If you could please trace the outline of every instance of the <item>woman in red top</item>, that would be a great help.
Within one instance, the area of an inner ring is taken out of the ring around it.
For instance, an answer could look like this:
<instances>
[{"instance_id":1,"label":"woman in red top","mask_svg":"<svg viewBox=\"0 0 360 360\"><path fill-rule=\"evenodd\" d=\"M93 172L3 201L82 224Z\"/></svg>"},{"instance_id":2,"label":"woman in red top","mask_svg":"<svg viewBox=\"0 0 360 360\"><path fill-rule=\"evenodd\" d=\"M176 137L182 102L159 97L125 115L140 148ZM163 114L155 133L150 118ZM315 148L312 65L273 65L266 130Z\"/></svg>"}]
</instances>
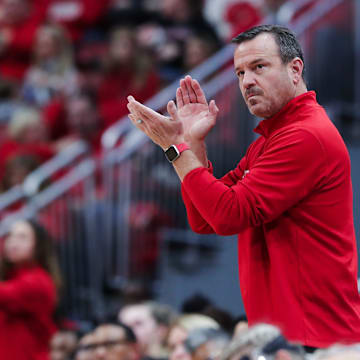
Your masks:
<instances>
[{"instance_id":1,"label":"woman in red top","mask_svg":"<svg viewBox=\"0 0 360 360\"><path fill-rule=\"evenodd\" d=\"M5 240L0 265L0 359L23 360L48 360L49 344L51 337L56 329L53 319L53 314L57 300L56 289L59 285L60 279L58 268L50 240L44 228L32 221L24 220L15 223L12 227L8 236Z\"/></svg>"}]
</instances>

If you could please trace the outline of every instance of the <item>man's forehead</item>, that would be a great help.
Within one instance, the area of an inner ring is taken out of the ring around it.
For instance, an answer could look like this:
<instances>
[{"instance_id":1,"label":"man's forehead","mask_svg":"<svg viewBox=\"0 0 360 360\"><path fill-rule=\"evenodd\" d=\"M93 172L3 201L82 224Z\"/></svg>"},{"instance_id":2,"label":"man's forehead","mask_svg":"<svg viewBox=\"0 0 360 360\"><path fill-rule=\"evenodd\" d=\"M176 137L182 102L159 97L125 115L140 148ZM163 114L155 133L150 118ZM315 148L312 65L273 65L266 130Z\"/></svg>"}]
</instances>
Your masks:
<instances>
[{"instance_id":1,"label":"man's forehead","mask_svg":"<svg viewBox=\"0 0 360 360\"><path fill-rule=\"evenodd\" d=\"M238 45L235 50L234 54L234 58L235 62L250 61L256 58L279 57L279 49L275 39L272 34L268 33L263 33L250 40L245 41Z\"/></svg>"},{"instance_id":2,"label":"man's forehead","mask_svg":"<svg viewBox=\"0 0 360 360\"><path fill-rule=\"evenodd\" d=\"M125 339L125 331L121 327L113 325L104 325L100 327L95 331L95 333L96 337L107 338Z\"/></svg>"},{"instance_id":3,"label":"man's forehead","mask_svg":"<svg viewBox=\"0 0 360 360\"><path fill-rule=\"evenodd\" d=\"M121 310L121 316L128 319L142 318L145 316L149 316L151 315L150 308L147 306L143 304L135 304L137 305L133 305L127 306Z\"/></svg>"}]
</instances>

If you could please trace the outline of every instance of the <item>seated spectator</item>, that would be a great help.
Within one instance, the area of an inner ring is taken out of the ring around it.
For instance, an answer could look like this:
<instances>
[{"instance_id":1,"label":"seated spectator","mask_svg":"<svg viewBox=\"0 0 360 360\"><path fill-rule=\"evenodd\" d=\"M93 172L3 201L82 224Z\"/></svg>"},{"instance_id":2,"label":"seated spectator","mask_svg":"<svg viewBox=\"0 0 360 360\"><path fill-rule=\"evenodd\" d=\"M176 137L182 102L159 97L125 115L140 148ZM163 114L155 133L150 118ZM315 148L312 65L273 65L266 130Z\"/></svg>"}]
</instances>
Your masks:
<instances>
[{"instance_id":1,"label":"seated spectator","mask_svg":"<svg viewBox=\"0 0 360 360\"><path fill-rule=\"evenodd\" d=\"M78 70L79 88L90 92L97 93L101 84L103 80L104 74L104 68L103 64L106 63L107 59L108 47L105 41L99 40L90 40L86 42L84 40L81 45L77 48L76 55L76 65Z\"/></svg>"},{"instance_id":2,"label":"seated spectator","mask_svg":"<svg viewBox=\"0 0 360 360\"><path fill-rule=\"evenodd\" d=\"M0 192L4 192L8 190L17 185L21 185L27 176L38 167L40 163L37 157L33 155L25 154L19 154L11 157L5 162L5 166L4 173L1 180L0 185Z\"/></svg>"},{"instance_id":3,"label":"seated spectator","mask_svg":"<svg viewBox=\"0 0 360 360\"><path fill-rule=\"evenodd\" d=\"M226 9L224 15L226 20L230 26L230 33L229 40L241 33L259 24L263 17L263 16L259 8L252 3L252 1L246 0L241 0L229 4Z\"/></svg>"},{"instance_id":4,"label":"seated spectator","mask_svg":"<svg viewBox=\"0 0 360 360\"><path fill-rule=\"evenodd\" d=\"M170 329L168 337L167 342L170 352L169 360L191 360L191 356L186 347L185 342L189 335L191 331L202 328L220 329L219 325L216 321L211 318L204 315L198 314L189 314L181 316L175 320Z\"/></svg>"},{"instance_id":5,"label":"seated spectator","mask_svg":"<svg viewBox=\"0 0 360 360\"><path fill-rule=\"evenodd\" d=\"M25 154L28 156L30 155L37 159L38 162L41 163L51 158L54 154L53 148L49 144L47 140L47 130L45 125L42 120L41 114L36 109L25 107L23 107L14 112L7 129L8 137L0 146L0 179L2 179L6 164L12 157Z\"/></svg>"},{"instance_id":6,"label":"seated spectator","mask_svg":"<svg viewBox=\"0 0 360 360\"><path fill-rule=\"evenodd\" d=\"M2 0L0 3L0 75L5 78L10 79L16 82L20 82L23 78L25 72L30 63L32 47L37 29L44 20L46 15L48 0L39 0L35 1L25 0Z\"/></svg>"},{"instance_id":7,"label":"seated spectator","mask_svg":"<svg viewBox=\"0 0 360 360\"><path fill-rule=\"evenodd\" d=\"M245 314L238 316L235 320L235 325L233 333L233 337L235 338L236 337L241 336L241 334L248 330L248 323L247 316Z\"/></svg>"},{"instance_id":8,"label":"seated spectator","mask_svg":"<svg viewBox=\"0 0 360 360\"><path fill-rule=\"evenodd\" d=\"M4 243L3 256L0 263L0 359L7 359L21 360L34 359L48 360L50 340L56 329L53 317L58 298L57 294L61 283L58 266L52 243L45 229L33 221L27 220L20 220L13 224L9 234Z\"/></svg>"},{"instance_id":9,"label":"seated spectator","mask_svg":"<svg viewBox=\"0 0 360 360\"><path fill-rule=\"evenodd\" d=\"M226 348L221 356L221 360L236 360L244 358L249 359L256 359L262 356L266 359L268 357L276 358L278 360L305 360L305 353L303 348L299 345L290 344L282 335L280 329L270 324L257 324L250 328L245 332L241 333L239 337L235 337L227 348Z\"/></svg>"},{"instance_id":10,"label":"seated spectator","mask_svg":"<svg viewBox=\"0 0 360 360\"><path fill-rule=\"evenodd\" d=\"M184 48L186 40L192 33L206 33L209 37L218 38L214 29L203 16L203 1L199 0L164 0L159 3L159 14L158 18L143 24L139 30L139 38L142 45L147 45L152 48L160 69L161 76L164 81L170 82L182 75L184 64Z\"/></svg>"},{"instance_id":11,"label":"seated spectator","mask_svg":"<svg viewBox=\"0 0 360 360\"><path fill-rule=\"evenodd\" d=\"M64 31L60 26L52 25L44 25L37 30L35 42L33 49L33 62L26 74L22 94L24 100L34 105L42 107L48 104L53 100L74 95L77 89L77 74L74 66L72 52L72 46Z\"/></svg>"},{"instance_id":12,"label":"seated spectator","mask_svg":"<svg viewBox=\"0 0 360 360\"><path fill-rule=\"evenodd\" d=\"M122 294L122 302L123 306L140 303L147 302L152 300L154 296L153 295L152 288L150 287L148 282L135 280L130 280L125 283L122 289L121 296Z\"/></svg>"},{"instance_id":13,"label":"seated spectator","mask_svg":"<svg viewBox=\"0 0 360 360\"><path fill-rule=\"evenodd\" d=\"M215 37L210 34L203 32L196 32L187 37L185 41L184 56L184 74L202 63L213 54L220 49L220 43L217 37Z\"/></svg>"},{"instance_id":14,"label":"seated spectator","mask_svg":"<svg viewBox=\"0 0 360 360\"><path fill-rule=\"evenodd\" d=\"M210 328L200 328L194 330L190 332L185 342L185 346L187 350L191 355L192 360L205 360L209 359L218 360L220 357L220 355L228 344L230 340L230 336L224 331Z\"/></svg>"},{"instance_id":15,"label":"seated spectator","mask_svg":"<svg viewBox=\"0 0 360 360\"><path fill-rule=\"evenodd\" d=\"M143 102L155 94L160 88L160 80L156 72L153 67L151 59L138 45L134 29L127 27L119 27L112 31L110 37L108 60L105 71L105 76L99 88L98 97L101 115L107 127L124 116L128 114L127 103L127 95L132 94L138 99Z\"/></svg>"},{"instance_id":16,"label":"seated spectator","mask_svg":"<svg viewBox=\"0 0 360 360\"><path fill-rule=\"evenodd\" d=\"M352 345L333 345L327 349L321 350L317 350L314 354L311 359L314 360L356 360L360 359L360 344L354 344Z\"/></svg>"},{"instance_id":17,"label":"seated spectator","mask_svg":"<svg viewBox=\"0 0 360 360\"><path fill-rule=\"evenodd\" d=\"M5 129L13 114L19 105L19 102L17 98L17 88L11 81L4 79L0 75L0 144L3 141L6 134L6 130Z\"/></svg>"},{"instance_id":18,"label":"seated spectator","mask_svg":"<svg viewBox=\"0 0 360 360\"><path fill-rule=\"evenodd\" d=\"M92 346L94 337L94 333L90 332L81 337L78 342L75 354L75 360L94 360L94 349Z\"/></svg>"},{"instance_id":19,"label":"seated spectator","mask_svg":"<svg viewBox=\"0 0 360 360\"><path fill-rule=\"evenodd\" d=\"M200 293L196 293L189 297L184 300L181 306L182 313L197 313L208 316L213 319L219 324L221 328L229 334L232 334L234 329L234 320L231 314L224 310L213 304L211 298L207 297Z\"/></svg>"},{"instance_id":20,"label":"seated spectator","mask_svg":"<svg viewBox=\"0 0 360 360\"><path fill-rule=\"evenodd\" d=\"M58 151L62 149L71 143L78 140L82 140L88 143L94 154L98 154L101 148L101 143L100 142L102 130L102 124L98 112L95 99L90 93L83 92L72 97L68 98L65 104L65 120L68 131L67 135L59 139L56 145Z\"/></svg>"},{"instance_id":21,"label":"seated spectator","mask_svg":"<svg viewBox=\"0 0 360 360\"><path fill-rule=\"evenodd\" d=\"M52 337L50 345L50 360L67 360L71 359L74 352L77 346L77 336L74 331L64 330L60 330Z\"/></svg>"},{"instance_id":22,"label":"seated spectator","mask_svg":"<svg viewBox=\"0 0 360 360\"><path fill-rule=\"evenodd\" d=\"M99 326L94 330L91 343L85 346L92 351L92 360L99 360L103 359L110 360L140 360L140 355L137 344L136 338L132 330L124 324L118 323L120 324L103 324ZM76 360L80 360L77 356Z\"/></svg>"},{"instance_id":23,"label":"seated spectator","mask_svg":"<svg viewBox=\"0 0 360 360\"><path fill-rule=\"evenodd\" d=\"M121 322L129 326L135 333L142 355L154 359L166 359L168 356L168 349L166 345L166 340L168 333L170 324L174 320L175 314L173 310L169 306L154 302L143 302L141 303L125 305L119 312L118 318Z\"/></svg>"},{"instance_id":24,"label":"seated spectator","mask_svg":"<svg viewBox=\"0 0 360 360\"><path fill-rule=\"evenodd\" d=\"M110 2L110 0L50 0L50 3L47 14L47 19L51 22L59 24L66 28L74 42L79 42L84 36L88 28L94 28L97 24L107 9Z\"/></svg>"}]
</instances>

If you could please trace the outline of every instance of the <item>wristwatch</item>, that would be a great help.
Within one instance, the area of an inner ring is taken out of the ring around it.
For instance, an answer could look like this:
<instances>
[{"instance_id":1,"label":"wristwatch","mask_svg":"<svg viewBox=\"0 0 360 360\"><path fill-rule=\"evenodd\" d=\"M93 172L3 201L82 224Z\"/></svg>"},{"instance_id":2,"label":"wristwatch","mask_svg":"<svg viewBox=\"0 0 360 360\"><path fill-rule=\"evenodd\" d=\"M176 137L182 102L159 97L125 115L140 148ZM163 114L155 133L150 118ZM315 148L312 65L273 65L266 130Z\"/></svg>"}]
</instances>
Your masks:
<instances>
[{"instance_id":1,"label":"wristwatch","mask_svg":"<svg viewBox=\"0 0 360 360\"><path fill-rule=\"evenodd\" d=\"M172 145L167 149L165 151L165 155L167 159L170 163L174 162L180 155L183 151L190 149L189 145L186 143L181 143L176 145Z\"/></svg>"}]
</instances>

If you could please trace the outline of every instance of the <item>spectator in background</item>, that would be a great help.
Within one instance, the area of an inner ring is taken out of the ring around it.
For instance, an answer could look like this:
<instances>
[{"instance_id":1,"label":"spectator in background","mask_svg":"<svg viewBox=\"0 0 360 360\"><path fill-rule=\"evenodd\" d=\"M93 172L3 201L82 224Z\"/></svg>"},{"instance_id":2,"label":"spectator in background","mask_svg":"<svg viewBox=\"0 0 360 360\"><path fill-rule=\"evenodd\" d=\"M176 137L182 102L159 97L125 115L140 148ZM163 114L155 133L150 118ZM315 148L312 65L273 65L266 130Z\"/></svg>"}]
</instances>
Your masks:
<instances>
[{"instance_id":1,"label":"spectator in background","mask_svg":"<svg viewBox=\"0 0 360 360\"><path fill-rule=\"evenodd\" d=\"M4 79L0 75L0 144L4 140L6 133L5 129L12 115L19 105L19 101L16 98L17 94L16 87L11 81Z\"/></svg>"},{"instance_id":2,"label":"spectator in background","mask_svg":"<svg viewBox=\"0 0 360 360\"><path fill-rule=\"evenodd\" d=\"M205 61L209 57L213 54L220 49L220 45L219 39L211 34L204 32L196 32L191 34L186 38L185 42L184 51L184 73L188 72Z\"/></svg>"},{"instance_id":3,"label":"spectator in background","mask_svg":"<svg viewBox=\"0 0 360 360\"><path fill-rule=\"evenodd\" d=\"M77 336L75 332L67 330L60 330L52 337L50 345L50 360L68 360L72 359L72 356L77 346Z\"/></svg>"},{"instance_id":4,"label":"spectator in background","mask_svg":"<svg viewBox=\"0 0 360 360\"><path fill-rule=\"evenodd\" d=\"M202 314L207 316L215 320L221 327L225 331L229 334L232 334L234 329L234 319L230 313L220 308L213 304L211 299L207 297L200 293L196 293L190 297L185 299L181 307L181 312L185 314L196 313Z\"/></svg>"},{"instance_id":5,"label":"spectator in background","mask_svg":"<svg viewBox=\"0 0 360 360\"><path fill-rule=\"evenodd\" d=\"M73 60L72 46L63 28L56 25L43 25L37 30L35 42L33 49L33 62L26 74L22 91L22 95L24 100L32 104L42 107L48 104L53 100L62 100L63 97L74 95L77 89L78 80L76 71Z\"/></svg>"},{"instance_id":6,"label":"spectator in background","mask_svg":"<svg viewBox=\"0 0 360 360\"><path fill-rule=\"evenodd\" d=\"M252 359L257 359L261 356L266 359L269 357L279 360L305 360L305 353L303 349L300 345L294 345L289 343L282 335L279 329L272 325L260 323L250 328L238 337L236 337L224 351L220 358L223 360Z\"/></svg>"},{"instance_id":7,"label":"spectator in background","mask_svg":"<svg viewBox=\"0 0 360 360\"><path fill-rule=\"evenodd\" d=\"M26 70L30 62L32 47L37 29L44 20L46 15L48 0L39 0L35 1L25 0L2 0L0 3L0 75L4 77L12 80L17 83L21 81Z\"/></svg>"},{"instance_id":8,"label":"spectator in background","mask_svg":"<svg viewBox=\"0 0 360 360\"><path fill-rule=\"evenodd\" d=\"M87 30L91 29L93 30L98 24L108 7L110 0L49 0L50 4L48 8L47 17L49 21L59 24L65 27L69 33L73 42L77 43L81 41L86 35Z\"/></svg>"},{"instance_id":9,"label":"spectator in background","mask_svg":"<svg viewBox=\"0 0 360 360\"><path fill-rule=\"evenodd\" d=\"M194 330L190 332L185 342L185 346L187 350L191 355L192 360L206 360L210 359L217 360L220 358L220 355L228 344L230 340L230 336L225 332L221 330L209 328L200 328Z\"/></svg>"},{"instance_id":10,"label":"spectator in background","mask_svg":"<svg viewBox=\"0 0 360 360\"><path fill-rule=\"evenodd\" d=\"M75 356L75 360L94 360L94 350L92 346L91 346L93 342L94 337L94 333L90 332L81 337L78 343L76 350Z\"/></svg>"},{"instance_id":11,"label":"spectator in background","mask_svg":"<svg viewBox=\"0 0 360 360\"><path fill-rule=\"evenodd\" d=\"M53 315L56 305L61 281L57 262L51 241L45 229L31 220L20 220L13 224L9 234L5 241L0 266L0 359L22 360L33 359L45 360L49 359L49 350L50 340L56 329L53 319Z\"/></svg>"},{"instance_id":12,"label":"spectator in background","mask_svg":"<svg viewBox=\"0 0 360 360\"><path fill-rule=\"evenodd\" d=\"M246 314L245 314L238 316L235 320L235 325L233 333L233 337L236 337L241 336L242 333L248 330L248 322Z\"/></svg>"},{"instance_id":13,"label":"spectator in background","mask_svg":"<svg viewBox=\"0 0 360 360\"><path fill-rule=\"evenodd\" d=\"M27 154L19 154L11 157L6 161L5 166L4 173L1 179L0 186L0 192L4 192L9 190L14 186L22 184L26 177L28 175L38 167L40 163L36 156Z\"/></svg>"},{"instance_id":14,"label":"spectator in background","mask_svg":"<svg viewBox=\"0 0 360 360\"><path fill-rule=\"evenodd\" d=\"M172 81L179 77L182 73L184 65L184 49L187 38L193 33L206 33L209 37L218 38L214 29L203 16L203 0L164 0L158 3L159 7L159 13L158 17L144 24L139 28L139 37L141 44L146 45L152 48L154 55L159 66L162 79L168 82Z\"/></svg>"},{"instance_id":15,"label":"spectator in background","mask_svg":"<svg viewBox=\"0 0 360 360\"><path fill-rule=\"evenodd\" d=\"M352 345L334 345L324 350L317 350L311 358L313 360L356 360L360 359L360 344L356 344Z\"/></svg>"},{"instance_id":16,"label":"spectator in background","mask_svg":"<svg viewBox=\"0 0 360 360\"><path fill-rule=\"evenodd\" d=\"M165 359L169 356L166 341L170 325L174 319L175 315L174 311L169 306L153 302L143 302L136 304L130 304L123 307L120 311L118 317L121 322L129 326L135 333L142 355L154 359Z\"/></svg>"},{"instance_id":17,"label":"spectator in background","mask_svg":"<svg viewBox=\"0 0 360 360\"><path fill-rule=\"evenodd\" d=\"M252 1L245 0L243 1L236 1L229 4L226 8L224 15L225 20L230 26L230 33L228 39L231 39L240 33L249 29L259 24L263 17L259 7L255 6Z\"/></svg>"},{"instance_id":18,"label":"spectator in background","mask_svg":"<svg viewBox=\"0 0 360 360\"><path fill-rule=\"evenodd\" d=\"M107 64L105 64L105 76L99 88L98 97L101 115L105 122L105 126L107 127L127 114L127 96L131 93L137 94L137 97L145 101L156 93L160 88L160 80L154 68L150 57L138 44L136 37L135 29L126 26L116 28L111 32L110 37L109 51Z\"/></svg>"},{"instance_id":19,"label":"spectator in background","mask_svg":"<svg viewBox=\"0 0 360 360\"><path fill-rule=\"evenodd\" d=\"M91 344L86 345L92 349L93 355L92 360L140 360L140 355L136 338L132 330L126 325L120 323L118 324L103 324L99 326L94 330Z\"/></svg>"},{"instance_id":20,"label":"spectator in background","mask_svg":"<svg viewBox=\"0 0 360 360\"><path fill-rule=\"evenodd\" d=\"M198 314L187 314L181 316L175 320L170 329L169 335L167 341L168 346L170 351L170 355L169 360L191 360L191 356L186 347L185 342L189 335L191 331L202 328L220 329L219 325L216 321L211 318L204 315Z\"/></svg>"},{"instance_id":21,"label":"spectator in background","mask_svg":"<svg viewBox=\"0 0 360 360\"><path fill-rule=\"evenodd\" d=\"M51 158L54 154L53 148L49 145L48 140L47 129L38 110L28 107L23 107L16 110L13 114L7 129L8 137L0 146L0 179L2 179L6 164L12 158L19 155L33 156L35 160L41 163Z\"/></svg>"},{"instance_id":22,"label":"spectator in background","mask_svg":"<svg viewBox=\"0 0 360 360\"><path fill-rule=\"evenodd\" d=\"M65 107L65 118L68 134L64 137L58 140L56 146L58 150L60 150L77 140L82 140L88 143L94 154L98 154L100 150L100 142L102 129L101 126L101 122L96 104L95 97L85 91L72 97L68 98Z\"/></svg>"}]
</instances>

